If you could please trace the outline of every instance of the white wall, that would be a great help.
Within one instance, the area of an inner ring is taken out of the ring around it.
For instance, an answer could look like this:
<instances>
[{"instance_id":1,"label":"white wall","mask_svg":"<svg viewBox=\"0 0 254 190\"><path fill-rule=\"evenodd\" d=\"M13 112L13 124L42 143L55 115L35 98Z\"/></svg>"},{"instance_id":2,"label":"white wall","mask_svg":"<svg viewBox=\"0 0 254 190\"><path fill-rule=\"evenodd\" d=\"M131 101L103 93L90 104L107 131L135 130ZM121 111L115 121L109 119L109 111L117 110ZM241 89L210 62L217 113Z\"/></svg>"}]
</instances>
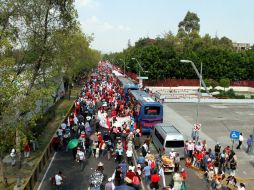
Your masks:
<instances>
[{"instance_id":1,"label":"white wall","mask_svg":"<svg viewBox=\"0 0 254 190\"><path fill-rule=\"evenodd\" d=\"M174 89L180 89L178 90L183 89L196 90L200 87L196 86L186 86L170 87L160 87L146 86L146 88L147 88L153 92L153 93L157 91L166 91ZM232 86L228 87L230 88L225 88L226 92L227 91L232 88L234 91L241 92L249 92L254 93L254 88L250 87L244 87ZM224 90L224 88L219 86L218 86L216 87L215 88L215 89L220 90ZM209 89L212 87L207 88ZM204 89L203 86L202 89Z\"/></svg>"}]
</instances>

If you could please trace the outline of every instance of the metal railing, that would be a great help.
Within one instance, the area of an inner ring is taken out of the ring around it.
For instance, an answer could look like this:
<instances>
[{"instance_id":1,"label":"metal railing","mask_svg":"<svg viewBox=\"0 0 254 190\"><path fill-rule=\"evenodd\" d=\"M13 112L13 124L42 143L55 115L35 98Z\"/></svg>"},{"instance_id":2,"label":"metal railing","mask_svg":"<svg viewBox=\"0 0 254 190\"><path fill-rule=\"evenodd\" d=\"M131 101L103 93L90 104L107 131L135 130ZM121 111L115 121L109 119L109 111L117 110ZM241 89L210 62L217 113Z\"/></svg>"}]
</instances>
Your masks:
<instances>
[{"instance_id":1,"label":"metal railing","mask_svg":"<svg viewBox=\"0 0 254 190\"><path fill-rule=\"evenodd\" d=\"M39 178L39 175L42 171L44 167L47 163L50 158L52 157L54 151L52 145L51 141L52 143L53 135L52 137L47 145L44 150L39 160L33 170L31 176L27 179L25 183L22 187L21 189L24 190L32 190L34 189ZM74 106L74 101L73 103L70 107L63 120L62 121L62 122L68 117L72 110Z\"/></svg>"}]
</instances>

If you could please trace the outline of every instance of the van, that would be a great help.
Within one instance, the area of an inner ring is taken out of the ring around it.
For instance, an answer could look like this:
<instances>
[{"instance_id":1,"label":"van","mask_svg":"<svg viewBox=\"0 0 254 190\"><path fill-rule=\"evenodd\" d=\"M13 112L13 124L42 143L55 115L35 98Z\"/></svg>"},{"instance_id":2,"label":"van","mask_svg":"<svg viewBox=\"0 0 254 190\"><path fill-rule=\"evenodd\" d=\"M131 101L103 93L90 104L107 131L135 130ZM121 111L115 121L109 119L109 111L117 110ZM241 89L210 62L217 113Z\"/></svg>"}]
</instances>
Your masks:
<instances>
[{"instance_id":1,"label":"van","mask_svg":"<svg viewBox=\"0 0 254 190\"><path fill-rule=\"evenodd\" d=\"M158 123L154 125L154 128L152 132L152 141L159 152L161 154L169 154L172 150L179 153L180 158L184 158L185 154L184 147L185 143L184 141L184 137L172 124L168 123Z\"/></svg>"}]
</instances>

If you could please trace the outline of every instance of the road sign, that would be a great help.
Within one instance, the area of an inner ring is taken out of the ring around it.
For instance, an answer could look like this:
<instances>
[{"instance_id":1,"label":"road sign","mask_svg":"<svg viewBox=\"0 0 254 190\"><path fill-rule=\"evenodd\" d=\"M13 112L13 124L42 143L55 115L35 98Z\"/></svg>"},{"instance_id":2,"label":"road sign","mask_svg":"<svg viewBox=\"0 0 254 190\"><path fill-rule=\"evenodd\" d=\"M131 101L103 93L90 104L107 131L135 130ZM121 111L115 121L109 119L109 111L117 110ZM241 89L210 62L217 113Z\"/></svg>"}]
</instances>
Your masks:
<instances>
[{"instance_id":1,"label":"road sign","mask_svg":"<svg viewBox=\"0 0 254 190\"><path fill-rule=\"evenodd\" d=\"M147 77L137 77L137 79L147 80L149 78Z\"/></svg>"},{"instance_id":2,"label":"road sign","mask_svg":"<svg viewBox=\"0 0 254 190\"><path fill-rule=\"evenodd\" d=\"M236 130L231 130L230 133L230 138L234 140L238 140L240 135L240 132Z\"/></svg>"},{"instance_id":3,"label":"road sign","mask_svg":"<svg viewBox=\"0 0 254 190\"><path fill-rule=\"evenodd\" d=\"M193 130L196 131L200 131L201 129L201 124L200 123L196 123L195 125L194 123L194 127Z\"/></svg>"}]
</instances>

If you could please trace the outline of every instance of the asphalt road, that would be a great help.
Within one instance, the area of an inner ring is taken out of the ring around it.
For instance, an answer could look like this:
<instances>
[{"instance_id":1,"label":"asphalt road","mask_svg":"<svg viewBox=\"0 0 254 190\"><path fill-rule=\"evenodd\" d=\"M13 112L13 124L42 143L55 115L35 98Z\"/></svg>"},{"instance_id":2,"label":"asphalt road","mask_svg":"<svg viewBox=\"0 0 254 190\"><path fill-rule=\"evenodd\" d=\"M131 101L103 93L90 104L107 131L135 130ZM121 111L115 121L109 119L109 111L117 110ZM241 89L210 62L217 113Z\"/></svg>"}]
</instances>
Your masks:
<instances>
[{"instance_id":1,"label":"asphalt road","mask_svg":"<svg viewBox=\"0 0 254 190\"><path fill-rule=\"evenodd\" d=\"M71 150L67 152L61 151L56 153L54 158L51 163L49 167L47 166L44 171L40 178L41 184L38 184L37 189L42 190L53 190L56 188L50 184L49 179L51 177L60 170L63 174L65 176L63 185L62 190L87 190L89 186L89 178L91 174L95 169L97 165L100 161L104 163L104 168L105 180L112 175L117 165L114 161L114 159L109 160L105 157L106 158L100 158L96 159L91 156L85 163L85 167L83 171L80 170L80 165L73 158ZM188 175L186 185L187 189L206 190L206 185L204 181L201 176L197 172L187 168ZM167 186L169 184L172 178L172 174L166 174L165 177ZM157 151L151 143L150 149L152 153L157 154ZM144 184L144 188L147 189L148 184ZM182 161L181 166L184 166L184 161ZM137 151L135 155L140 154ZM161 181L161 188L162 186L162 179ZM46 174L47 168L48 170Z\"/></svg>"},{"instance_id":2,"label":"asphalt road","mask_svg":"<svg viewBox=\"0 0 254 190\"><path fill-rule=\"evenodd\" d=\"M104 174L107 176L111 176L113 173L114 169L116 165L113 160L114 159L108 160L105 158L101 158L97 159L92 157L85 162L85 167L83 171L81 171L79 163L78 163L73 159L71 151L67 152L58 152L55 157L50 168L49 169L44 180L42 183L40 190L52 190L56 188L49 183L49 178L59 171L59 170L63 172L64 178L64 183L62 189L63 190L87 190L89 186L89 178L92 173L96 168L97 165L100 161L104 163L104 169L105 167ZM107 180L107 177L105 177L105 180Z\"/></svg>"},{"instance_id":3,"label":"asphalt road","mask_svg":"<svg viewBox=\"0 0 254 190\"><path fill-rule=\"evenodd\" d=\"M185 163L184 160L181 160L180 167L184 167L187 172L186 189L201 190L208 190L205 180L203 179L203 175L192 169L188 168L185 167ZM166 186L167 185L169 185L172 179L172 174L170 173L165 173ZM158 155L158 151L157 150L153 144L154 143L151 143L149 148L152 154L157 155ZM160 187L163 187L163 184L161 179L160 183Z\"/></svg>"}]
</instances>

